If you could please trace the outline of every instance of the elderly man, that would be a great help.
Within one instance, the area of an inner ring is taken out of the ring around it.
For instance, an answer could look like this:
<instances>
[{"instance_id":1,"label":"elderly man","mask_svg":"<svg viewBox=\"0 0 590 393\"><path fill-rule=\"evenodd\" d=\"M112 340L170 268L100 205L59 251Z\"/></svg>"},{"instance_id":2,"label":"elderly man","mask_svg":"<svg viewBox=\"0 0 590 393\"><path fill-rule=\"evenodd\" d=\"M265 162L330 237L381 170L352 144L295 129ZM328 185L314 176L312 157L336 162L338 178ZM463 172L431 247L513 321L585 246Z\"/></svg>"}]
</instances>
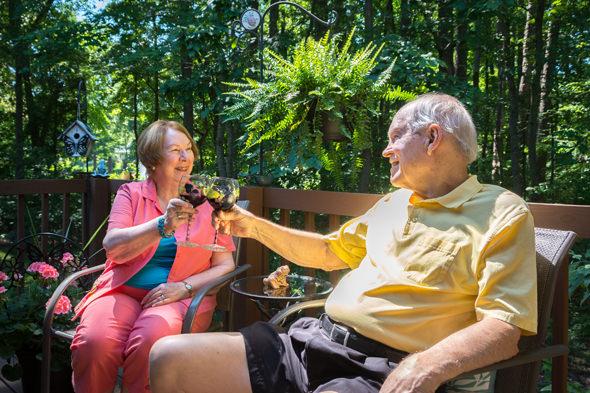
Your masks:
<instances>
[{"instance_id":1,"label":"elderly man","mask_svg":"<svg viewBox=\"0 0 590 393\"><path fill-rule=\"evenodd\" d=\"M395 115L388 132L389 142L382 155L391 163L390 181L398 190L385 196L362 216L345 223L337 232L324 236L282 227L239 209L218 215L218 226L235 235L256 239L287 259L299 265L329 270L351 268L336 286L326 303L326 314L319 319L303 318L294 323L286 334L277 332L270 324L259 322L236 333L214 333L168 337L158 341L151 353L151 385L154 392L177 392L432 392L443 389L446 382L466 372L516 355L519 336L536 334L536 282L533 219L525 203L515 194L496 186L481 184L467 172L467 165L475 160L477 150L475 129L469 114L457 99L444 94L426 94L405 105Z\"/></svg>"}]
</instances>

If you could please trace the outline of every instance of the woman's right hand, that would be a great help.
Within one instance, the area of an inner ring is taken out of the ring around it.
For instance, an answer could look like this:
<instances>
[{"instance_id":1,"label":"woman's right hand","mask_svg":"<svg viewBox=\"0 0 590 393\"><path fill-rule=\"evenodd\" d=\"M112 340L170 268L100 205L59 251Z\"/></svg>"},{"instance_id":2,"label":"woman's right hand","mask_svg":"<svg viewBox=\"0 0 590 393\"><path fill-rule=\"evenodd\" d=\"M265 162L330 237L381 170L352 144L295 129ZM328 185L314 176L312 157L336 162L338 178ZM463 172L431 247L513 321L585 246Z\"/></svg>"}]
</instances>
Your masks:
<instances>
[{"instance_id":1,"label":"woman's right hand","mask_svg":"<svg viewBox=\"0 0 590 393\"><path fill-rule=\"evenodd\" d=\"M213 213L213 226L221 233L241 237L251 237L251 234L256 216L250 212L236 205L235 204L232 208L226 211L220 210Z\"/></svg>"},{"instance_id":2,"label":"woman's right hand","mask_svg":"<svg viewBox=\"0 0 590 393\"><path fill-rule=\"evenodd\" d=\"M165 228L167 232L175 231L179 226L190 223L189 222L192 218L193 214L196 214L196 209L189 203L178 198L172 198L169 202L166 208L165 219Z\"/></svg>"}]
</instances>

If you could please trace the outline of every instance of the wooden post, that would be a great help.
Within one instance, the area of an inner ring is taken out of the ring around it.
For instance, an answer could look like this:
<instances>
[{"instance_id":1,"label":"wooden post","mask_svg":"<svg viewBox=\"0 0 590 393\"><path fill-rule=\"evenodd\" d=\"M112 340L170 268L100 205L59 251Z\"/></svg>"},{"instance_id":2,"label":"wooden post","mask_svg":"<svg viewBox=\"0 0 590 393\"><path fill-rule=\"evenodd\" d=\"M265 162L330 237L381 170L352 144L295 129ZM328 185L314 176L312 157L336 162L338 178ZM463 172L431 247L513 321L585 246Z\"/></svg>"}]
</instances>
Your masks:
<instances>
[{"instance_id":1,"label":"wooden post","mask_svg":"<svg viewBox=\"0 0 590 393\"><path fill-rule=\"evenodd\" d=\"M234 321L236 329L246 326L254 322L262 319L262 315L253 302L242 296L234 295L234 309L231 311L234 315ZM263 247L261 243L252 239L244 239L246 248L244 253L246 257L245 263L253 265L246 273L249 276L260 275L264 274L263 269ZM259 187L245 187L240 190L240 199L248 199L250 202L249 211L258 216L263 216L264 200L264 189Z\"/></svg>"},{"instance_id":2,"label":"wooden post","mask_svg":"<svg viewBox=\"0 0 590 393\"><path fill-rule=\"evenodd\" d=\"M84 238L84 244L89 241L93 235L110 213L110 187L108 179L94 177L87 175L87 196L85 205L84 218L87 234ZM102 241L106 233L106 223L100 230L86 251L90 255L102 248ZM92 261L93 265L99 264L105 261L96 259Z\"/></svg>"},{"instance_id":3,"label":"wooden post","mask_svg":"<svg viewBox=\"0 0 590 393\"><path fill-rule=\"evenodd\" d=\"M568 280L569 256L566 256L560 270L556 285L552 310L553 318L553 344L559 344L568 345ZM552 393L567 393L568 367L568 355L552 358Z\"/></svg>"}]
</instances>

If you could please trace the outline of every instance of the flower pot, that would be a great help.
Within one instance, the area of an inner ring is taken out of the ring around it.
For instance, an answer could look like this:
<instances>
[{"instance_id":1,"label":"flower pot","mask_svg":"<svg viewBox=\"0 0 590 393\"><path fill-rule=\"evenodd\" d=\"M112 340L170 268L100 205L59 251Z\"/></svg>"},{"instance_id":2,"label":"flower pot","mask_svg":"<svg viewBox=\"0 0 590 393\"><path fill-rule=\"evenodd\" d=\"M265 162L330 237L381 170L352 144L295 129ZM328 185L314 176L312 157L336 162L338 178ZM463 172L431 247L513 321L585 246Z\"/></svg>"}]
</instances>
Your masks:
<instances>
[{"instance_id":1,"label":"flower pot","mask_svg":"<svg viewBox=\"0 0 590 393\"><path fill-rule=\"evenodd\" d=\"M41 391L41 360L36 358L36 350L31 348L27 348L15 352L22 371L21 381L23 393L37 393ZM72 371L70 367L60 370L51 372L50 381L51 393L74 393L71 381Z\"/></svg>"},{"instance_id":2,"label":"flower pot","mask_svg":"<svg viewBox=\"0 0 590 393\"><path fill-rule=\"evenodd\" d=\"M341 131L342 124L342 120L334 115L332 112L323 112L321 115L323 138L324 141L341 141L347 138Z\"/></svg>"}]
</instances>

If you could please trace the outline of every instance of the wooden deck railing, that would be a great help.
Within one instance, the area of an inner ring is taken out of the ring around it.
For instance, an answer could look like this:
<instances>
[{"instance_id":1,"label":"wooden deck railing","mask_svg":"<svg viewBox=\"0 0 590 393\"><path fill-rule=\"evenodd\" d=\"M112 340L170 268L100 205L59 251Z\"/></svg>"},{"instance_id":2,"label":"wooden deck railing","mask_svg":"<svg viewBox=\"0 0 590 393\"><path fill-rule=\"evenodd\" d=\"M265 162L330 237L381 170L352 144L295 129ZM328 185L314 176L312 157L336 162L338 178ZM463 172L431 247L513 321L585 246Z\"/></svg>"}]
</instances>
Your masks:
<instances>
[{"instance_id":1,"label":"wooden deck railing","mask_svg":"<svg viewBox=\"0 0 590 393\"><path fill-rule=\"evenodd\" d=\"M41 199L40 221L32 224L37 225L36 231L55 231L66 228L72 213L70 200L72 194L82 194L81 216L82 240L84 244L109 214L112 199L117 190L125 181L96 178L87 175L79 179L69 180L0 180L0 196L16 198L16 238L21 238L27 232L25 214L25 196L36 195ZM242 197L250 200L250 210L255 214L269 218L278 216L281 224L290 226L295 217L302 217L303 229L316 230L319 215L323 221L322 229L326 232L337 229L341 222L342 217L354 217L362 214L379 199L382 195L318 191L290 190L273 188L245 187L241 190ZM578 205L545 204L531 203L530 207L534 217L536 226L575 231L580 238L590 238L590 206ZM566 263L558 280L552 313L554 320L553 337L554 343L568 343L568 271ZM258 242L247 240L245 244L244 262L252 265L248 275L266 274L269 270L269 251ZM260 318L259 311L250 303L242 299L236 299L236 324L240 326ZM567 379L567 357L553 359L553 392L565 392L563 388ZM62 213L61 228L49 228L49 198L50 194L62 194L61 205ZM90 246L90 251L100 248L106 228L102 228ZM335 281L338 275L330 275ZM306 273L313 274L309 269Z\"/></svg>"}]
</instances>

